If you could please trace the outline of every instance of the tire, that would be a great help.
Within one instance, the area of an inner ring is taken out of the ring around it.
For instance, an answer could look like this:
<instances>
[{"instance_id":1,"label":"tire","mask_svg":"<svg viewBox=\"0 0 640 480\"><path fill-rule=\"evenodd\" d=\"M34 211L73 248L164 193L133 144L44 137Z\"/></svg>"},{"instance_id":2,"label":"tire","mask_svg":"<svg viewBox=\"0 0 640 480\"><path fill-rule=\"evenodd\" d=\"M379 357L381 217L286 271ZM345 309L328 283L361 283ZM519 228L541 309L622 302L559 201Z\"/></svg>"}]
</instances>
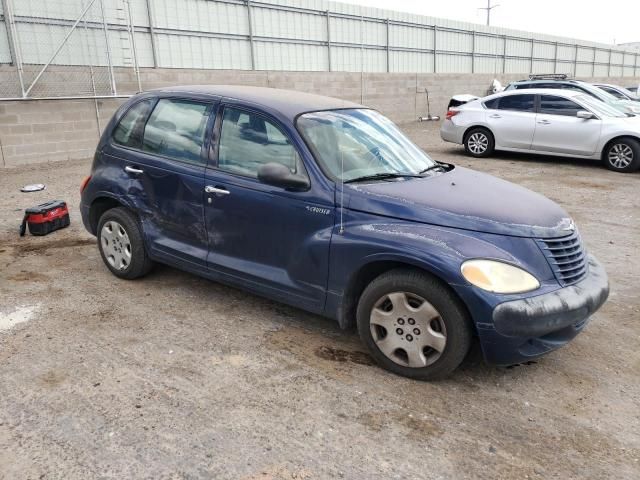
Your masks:
<instances>
[{"instance_id":1,"label":"tire","mask_svg":"<svg viewBox=\"0 0 640 480\"><path fill-rule=\"evenodd\" d=\"M603 161L606 167L613 171L625 173L634 172L640 168L640 142L632 138L621 138L613 141L608 145L603 154Z\"/></svg>"},{"instance_id":2,"label":"tire","mask_svg":"<svg viewBox=\"0 0 640 480\"><path fill-rule=\"evenodd\" d=\"M487 128L476 127L467 132L464 138L464 147L467 154L473 157L478 158L487 157L493 153L495 148L495 139L491 132Z\"/></svg>"},{"instance_id":3,"label":"tire","mask_svg":"<svg viewBox=\"0 0 640 480\"><path fill-rule=\"evenodd\" d=\"M114 275L123 279L135 279L145 275L153 268L153 263L149 258L145 248L141 229L137 217L130 211L121 207L117 207L108 210L100 217L97 230L98 244L101 256L105 264Z\"/></svg>"},{"instance_id":4,"label":"tire","mask_svg":"<svg viewBox=\"0 0 640 480\"><path fill-rule=\"evenodd\" d=\"M436 278L418 271L406 269L396 269L380 275L367 286L360 297L357 309L357 324L360 337L380 366L398 375L421 380L436 380L446 377L460 365L470 349L473 331L467 310L458 298Z\"/></svg>"}]
</instances>

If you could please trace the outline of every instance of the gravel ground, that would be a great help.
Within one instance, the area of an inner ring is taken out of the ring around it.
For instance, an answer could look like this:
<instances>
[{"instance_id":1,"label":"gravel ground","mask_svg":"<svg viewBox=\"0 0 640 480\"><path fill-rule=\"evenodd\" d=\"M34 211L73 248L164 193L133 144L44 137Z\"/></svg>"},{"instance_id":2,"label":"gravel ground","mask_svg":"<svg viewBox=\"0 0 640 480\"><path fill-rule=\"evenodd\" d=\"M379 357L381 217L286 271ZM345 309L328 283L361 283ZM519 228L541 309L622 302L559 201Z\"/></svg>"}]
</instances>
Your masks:
<instances>
[{"instance_id":1,"label":"gravel ground","mask_svg":"<svg viewBox=\"0 0 640 480\"><path fill-rule=\"evenodd\" d=\"M435 158L494 174L545 194L564 206L574 217L590 250L607 266L612 288L610 300L572 344L530 365L507 368L486 367L474 353L450 380L427 384L395 376L373 365L354 332L341 332L334 322L162 266L142 281L119 281L104 268L93 238L83 230L78 212L78 187L90 161L26 167L0 171L0 479L89 479L96 478L239 479L539 478L640 479L640 309L637 254L640 237L640 174L620 175L588 162L507 154L481 161L464 158L462 148L442 143L434 125L418 124L408 127L409 134ZM25 207L53 198L67 199L72 212L72 227L43 238L17 236L16 229ZM47 183L45 193L19 194L18 187L31 182Z\"/></svg>"}]
</instances>

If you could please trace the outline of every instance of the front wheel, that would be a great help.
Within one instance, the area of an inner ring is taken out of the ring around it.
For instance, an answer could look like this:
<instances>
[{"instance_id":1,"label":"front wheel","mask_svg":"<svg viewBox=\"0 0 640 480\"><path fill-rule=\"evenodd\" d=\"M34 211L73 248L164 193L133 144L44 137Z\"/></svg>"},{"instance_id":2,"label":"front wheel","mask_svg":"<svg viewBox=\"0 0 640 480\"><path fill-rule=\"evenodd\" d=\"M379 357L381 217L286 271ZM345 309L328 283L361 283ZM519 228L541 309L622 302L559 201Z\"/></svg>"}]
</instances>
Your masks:
<instances>
[{"instance_id":1,"label":"front wheel","mask_svg":"<svg viewBox=\"0 0 640 480\"><path fill-rule=\"evenodd\" d=\"M466 309L450 290L435 278L417 271L399 269L382 274L366 287L359 300L357 311L357 323L360 336L374 358L382 367L402 376L423 380L433 380L445 377L458 367L465 357L471 345L472 331L470 320Z\"/></svg>"},{"instance_id":2,"label":"front wheel","mask_svg":"<svg viewBox=\"0 0 640 480\"><path fill-rule=\"evenodd\" d=\"M493 135L486 128L475 128L466 133L464 140L464 146L467 153L471 156L478 158L487 157L493 153L495 146L495 141Z\"/></svg>"},{"instance_id":3,"label":"front wheel","mask_svg":"<svg viewBox=\"0 0 640 480\"><path fill-rule=\"evenodd\" d=\"M625 173L634 172L640 168L640 142L631 138L621 138L614 141L606 148L603 156L603 160L607 168L614 171Z\"/></svg>"}]
</instances>

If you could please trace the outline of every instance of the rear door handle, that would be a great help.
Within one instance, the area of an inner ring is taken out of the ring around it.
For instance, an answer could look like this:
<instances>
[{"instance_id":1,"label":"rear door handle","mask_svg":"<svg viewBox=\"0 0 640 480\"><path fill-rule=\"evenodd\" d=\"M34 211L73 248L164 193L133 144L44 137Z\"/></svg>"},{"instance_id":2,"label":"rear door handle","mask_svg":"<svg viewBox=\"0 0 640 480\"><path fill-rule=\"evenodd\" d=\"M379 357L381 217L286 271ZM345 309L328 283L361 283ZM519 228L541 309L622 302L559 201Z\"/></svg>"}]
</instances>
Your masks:
<instances>
[{"instance_id":1,"label":"rear door handle","mask_svg":"<svg viewBox=\"0 0 640 480\"><path fill-rule=\"evenodd\" d=\"M493 114L488 117L490 118L496 119L498 118L502 118L501 115L495 114Z\"/></svg>"},{"instance_id":2,"label":"rear door handle","mask_svg":"<svg viewBox=\"0 0 640 480\"><path fill-rule=\"evenodd\" d=\"M223 188L211 186L206 186L205 188L205 192L208 193L212 193L220 195L229 195L230 193L229 191Z\"/></svg>"},{"instance_id":3,"label":"rear door handle","mask_svg":"<svg viewBox=\"0 0 640 480\"><path fill-rule=\"evenodd\" d=\"M551 122L547 120L541 120L536 123L544 125L549 125Z\"/></svg>"},{"instance_id":4,"label":"rear door handle","mask_svg":"<svg viewBox=\"0 0 640 480\"><path fill-rule=\"evenodd\" d=\"M131 166L125 166L124 171L125 169L125 172L133 174L141 174L145 172L141 169L136 168Z\"/></svg>"}]
</instances>

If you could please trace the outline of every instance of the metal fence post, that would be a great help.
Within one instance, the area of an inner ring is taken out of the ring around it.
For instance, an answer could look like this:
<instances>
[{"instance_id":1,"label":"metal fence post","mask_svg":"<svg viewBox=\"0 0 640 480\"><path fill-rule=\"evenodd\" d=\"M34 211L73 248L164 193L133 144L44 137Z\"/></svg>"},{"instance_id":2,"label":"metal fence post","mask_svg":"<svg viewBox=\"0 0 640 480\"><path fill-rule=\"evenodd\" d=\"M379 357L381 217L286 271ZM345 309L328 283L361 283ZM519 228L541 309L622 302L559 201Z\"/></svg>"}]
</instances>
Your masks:
<instances>
[{"instance_id":1,"label":"metal fence post","mask_svg":"<svg viewBox=\"0 0 640 480\"><path fill-rule=\"evenodd\" d=\"M534 54L534 44L535 42L533 38L531 40L530 59L530 74L533 74Z\"/></svg>"},{"instance_id":2,"label":"metal fence post","mask_svg":"<svg viewBox=\"0 0 640 480\"><path fill-rule=\"evenodd\" d=\"M256 66L255 61L254 43L253 34L253 26L250 0L246 0L247 13L248 23L248 28L250 47L251 65L251 69L254 70Z\"/></svg>"},{"instance_id":3,"label":"metal fence post","mask_svg":"<svg viewBox=\"0 0 640 480\"><path fill-rule=\"evenodd\" d=\"M437 74L437 26L435 23L433 26L433 72Z\"/></svg>"},{"instance_id":4,"label":"metal fence post","mask_svg":"<svg viewBox=\"0 0 640 480\"><path fill-rule=\"evenodd\" d=\"M388 74L390 71L390 44L389 35L390 29L389 18L387 18L386 21L386 70Z\"/></svg>"},{"instance_id":5,"label":"metal fence post","mask_svg":"<svg viewBox=\"0 0 640 480\"><path fill-rule=\"evenodd\" d=\"M23 68L21 56L20 47L17 41L17 31L15 27L15 22L13 17L11 0L2 0L3 12L4 12L5 26L7 33L9 49L12 63L16 68L20 86L22 98L26 96L23 77Z\"/></svg>"},{"instance_id":6,"label":"metal fence post","mask_svg":"<svg viewBox=\"0 0 640 480\"><path fill-rule=\"evenodd\" d=\"M504 74L506 71L506 58L507 52L506 54L507 46L507 39L506 35L503 35L503 43L502 62L502 73Z\"/></svg>"},{"instance_id":7,"label":"metal fence post","mask_svg":"<svg viewBox=\"0 0 640 480\"><path fill-rule=\"evenodd\" d=\"M146 0L147 14L148 20L151 46L153 63L153 67L156 68L159 66L159 61L156 41L155 28L154 21L155 17L153 13L151 0Z\"/></svg>"},{"instance_id":8,"label":"metal fence post","mask_svg":"<svg viewBox=\"0 0 640 480\"><path fill-rule=\"evenodd\" d=\"M330 18L331 18L329 9L326 12L326 22L327 32L326 30L327 38L327 51L328 67L328 71L331 72L332 70L332 66L331 43L331 39Z\"/></svg>"},{"instance_id":9,"label":"metal fence post","mask_svg":"<svg viewBox=\"0 0 640 480\"><path fill-rule=\"evenodd\" d=\"M557 73L558 55L558 42L555 42L554 51L554 69L553 74Z\"/></svg>"},{"instance_id":10,"label":"metal fence post","mask_svg":"<svg viewBox=\"0 0 640 480\"><path fill-rule=\"evenodd\" d=\"M612 49L609 49L608 64L608 70L607 77L610 77L611 75L611 67L612 53Z\"/></svg>"},{"instance_id":11,"label":"metal fence post","mask_svg":"<svg viewBox=\"0 0 640 480\"><path fill-rule=\"evenodd\" d=\"M578 46L579 45L575 44L574 59L574 69L573 76L576 77L577 75L578 57Z\"/></svg>"},{"instance_id":12,"label":"metal fence post","mask_svg":"<svg viewBox=\"0 0 640 480\"><path fill-rule=\"evenodd\" d=\"M595 77L595 68L597 53L597 51L595 47L593 47L592 66L591 78Z\"/></svg>"},{"instance_id":13,"label":"metal fence post","mask_svg":"<svg viewBox=\"0 0 640 480\"><path fill-rule=\"evenodd\" d=\"M99 0L100 5L104 35L106 47L106 51L112 92L113 96L117 95L117 91L112 59L109 38L107 26L106 15L104 4L104 0Z\"/></svg>"},{"instance_id":14,"label":"metal fence post","mask_svg":"<svg viewBox=\"0 0 640 480\"><path fill-rule=\"evenodd\" d=\"M471 73L475 73L475 60L476 40L476 33L474 29L472 32L472 42L471 63Z\"/></svg>"},{"instance_id":15,"label":"metal fence post","mask_svg":"<svg viewBox=\"0 0 640 480\"><path fill-rule=\"evenodd\" d=\"M131 4L130 0L125 0L127 7L127 14L128 26L130 37L131 45L133 53L134 69L136 76L138 88L138 92L141 92L142 90L139 66L138 61L137 51L135 39L135 31L132 14L131 8Z\"/></svg>"}]
</instances>

